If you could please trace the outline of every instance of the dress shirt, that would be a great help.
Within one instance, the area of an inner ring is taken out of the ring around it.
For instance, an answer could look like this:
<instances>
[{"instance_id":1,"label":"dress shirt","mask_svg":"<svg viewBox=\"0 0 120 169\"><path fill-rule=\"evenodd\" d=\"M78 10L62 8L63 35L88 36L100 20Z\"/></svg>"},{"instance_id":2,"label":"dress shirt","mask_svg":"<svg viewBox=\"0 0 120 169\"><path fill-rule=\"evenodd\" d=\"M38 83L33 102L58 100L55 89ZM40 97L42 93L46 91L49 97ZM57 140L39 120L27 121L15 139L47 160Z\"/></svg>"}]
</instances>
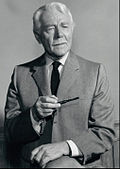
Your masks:
<instances>
[{"instance_id":1,"label":"dress shirt","mask_svg":"<svg viewBox=\"0 0 120 169\"><path fill-rule=\"evenodd\" d=\"M78 148L76 144L71 140L66 140L66 141L68 144L71 150L71 157L73 157L80 156L81 154L81 153ZM40 129L41 131L40 122L36 122L38 121L34 120L32 113L32 110L30 110L30 115L32 123L32 125L37 134L40 135ZM50 78L51 76L52 70L53 68L52 64L54 61L46 55L45 58L46 56L46 65L48 68L48 74ZM61 77L63 69L63 67L67 58L69 54L68 52L65 56L60 59L59 60L60 64L61 63L58 69L60 77Z\"/></svg>"}]
</instances>

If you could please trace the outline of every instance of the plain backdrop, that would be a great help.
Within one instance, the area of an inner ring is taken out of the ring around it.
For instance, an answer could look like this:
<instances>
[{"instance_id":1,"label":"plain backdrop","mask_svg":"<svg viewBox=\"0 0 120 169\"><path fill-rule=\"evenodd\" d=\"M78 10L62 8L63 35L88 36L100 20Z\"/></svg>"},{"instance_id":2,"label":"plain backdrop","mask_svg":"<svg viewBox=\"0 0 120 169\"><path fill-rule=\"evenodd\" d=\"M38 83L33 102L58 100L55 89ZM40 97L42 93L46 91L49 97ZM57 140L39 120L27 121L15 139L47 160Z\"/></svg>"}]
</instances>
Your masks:
<instances>
[{"instance_id":1,"label":"plain backdrop","mask_svg":"<svg viewBox=\"0 0 120 169\"><path fill-rule=\"evenodd\" d=\"M85 58L93 61L102 63L105 65L110 84L111 89L111 93L115 107L115 121L119 118L119 83L118 73L119 65L119 56L118 41L119 43L118 34L118 6L119 0L59 0L59 2L65 3L70 9L74 19L76 26L74 32L73 39L73 43L72 50L77 54ZM44 3L51 2L51 0L0 0L0 120L0 126L4 125L3 124L4 118L4 109L6 98L7 91L13 69L16 64L20 64L31 60L40 56L43 52L43 48L36 41L32 32L32 20L33 12Z\"/></svg>"}]
</instances>

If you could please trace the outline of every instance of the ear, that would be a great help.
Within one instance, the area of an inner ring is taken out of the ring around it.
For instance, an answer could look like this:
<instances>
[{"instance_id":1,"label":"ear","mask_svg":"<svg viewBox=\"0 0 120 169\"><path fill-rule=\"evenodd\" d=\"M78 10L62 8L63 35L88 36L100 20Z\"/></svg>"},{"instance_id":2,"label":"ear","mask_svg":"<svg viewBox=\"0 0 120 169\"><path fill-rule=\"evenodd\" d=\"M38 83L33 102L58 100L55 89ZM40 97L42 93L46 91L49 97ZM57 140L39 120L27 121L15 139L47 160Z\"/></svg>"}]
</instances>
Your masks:
<instances>
[{"instance_id":1,"label":"ear","mask_svg":"<svg viewBox=\"0 0 120 169\"><path fill-rule=\"evenodd\" d=\"M35 37L39 44L41 44L41 37L39 33L34 31L33 32Z\"/></svg>"}]
</instances>

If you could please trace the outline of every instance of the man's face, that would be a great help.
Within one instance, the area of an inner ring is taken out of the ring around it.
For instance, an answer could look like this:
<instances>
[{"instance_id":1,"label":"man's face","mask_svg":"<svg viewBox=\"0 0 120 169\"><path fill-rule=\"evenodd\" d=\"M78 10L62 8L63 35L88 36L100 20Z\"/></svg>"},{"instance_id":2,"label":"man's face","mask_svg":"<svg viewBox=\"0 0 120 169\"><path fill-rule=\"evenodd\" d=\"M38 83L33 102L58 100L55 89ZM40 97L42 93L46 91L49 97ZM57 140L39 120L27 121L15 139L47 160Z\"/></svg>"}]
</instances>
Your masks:
<instances>
[{"instance_id":1,"label":"man's face","mask_svg":"<svg viewBox=\"0 0 120 169\"><path fill-rule=\"evenodd\" d=\"M70 50L72 42L73 24L69 15L67 14L69 13L64 14L60 12L55 9L54 9L44 12L44 13L42 17L41 35L41 41L45 49L48 54L53 55L51 56L55 58L53 59L58 59L65 55L69 50Z\"/></svg>"}]
</instances>

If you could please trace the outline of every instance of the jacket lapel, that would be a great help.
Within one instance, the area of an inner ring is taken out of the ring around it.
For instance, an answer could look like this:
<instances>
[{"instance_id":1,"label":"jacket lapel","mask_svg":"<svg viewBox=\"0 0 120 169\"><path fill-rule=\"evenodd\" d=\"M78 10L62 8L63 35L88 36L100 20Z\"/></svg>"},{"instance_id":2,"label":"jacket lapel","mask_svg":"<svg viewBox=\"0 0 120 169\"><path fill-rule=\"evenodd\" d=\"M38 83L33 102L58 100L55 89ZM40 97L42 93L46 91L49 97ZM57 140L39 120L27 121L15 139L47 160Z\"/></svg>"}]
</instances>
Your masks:
<instances>
[{"instance_id":1,"label":"jacket lapel","mask_svg":"<svg viewBox=\"0 0 120 169\"><path fill-rule=\"evenodd\" d=\"M48 70L46 64L45 58L44 55L42 56L41 57L39 61L39 66L35 66L33 67L34 71L32 75L32 76L36 83L38 87L39 91L39 93L42 93L42 95L51 95L50 83L48 82L50 82L48 74Z\"/></svg>"},{"instance_id":2,"label":"jacket lapel","mask_svg":"<svg viewBox=\"0 0 120 169\"><path fill-rule=\"evenodd\" d=\"M77 59L75 55L71 52L66 61L63 72L61 78L57 94L57 96L60 100L64 99L68 90L74 82L78 76L79 74L79 64Z\"/></svg>"}]
</instances>

